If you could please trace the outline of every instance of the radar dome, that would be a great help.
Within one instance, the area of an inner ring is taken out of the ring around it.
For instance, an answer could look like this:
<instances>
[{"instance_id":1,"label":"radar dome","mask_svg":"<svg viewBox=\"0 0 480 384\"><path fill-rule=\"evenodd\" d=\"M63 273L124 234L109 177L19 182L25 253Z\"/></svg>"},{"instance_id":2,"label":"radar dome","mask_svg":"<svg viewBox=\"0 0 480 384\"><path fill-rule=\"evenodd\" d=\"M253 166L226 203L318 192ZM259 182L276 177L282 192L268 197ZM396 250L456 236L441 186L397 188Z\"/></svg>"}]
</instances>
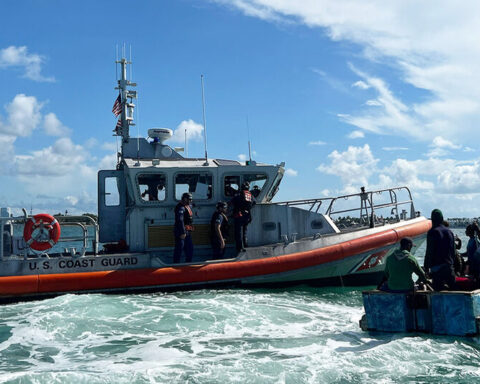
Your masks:
<instances>
[{"instance_id":1,"label":"radar dome","mask_svg":"<svg viewBox=\"0 0 480 384\"><path fill-rule=\"evenodd\" d=\"M153 128L148 130L148 135L150 138L157 139L162 145L165 140L167 140L172 137L173 132L171 129L165 128Z\"/></svg>"}]
</instances>

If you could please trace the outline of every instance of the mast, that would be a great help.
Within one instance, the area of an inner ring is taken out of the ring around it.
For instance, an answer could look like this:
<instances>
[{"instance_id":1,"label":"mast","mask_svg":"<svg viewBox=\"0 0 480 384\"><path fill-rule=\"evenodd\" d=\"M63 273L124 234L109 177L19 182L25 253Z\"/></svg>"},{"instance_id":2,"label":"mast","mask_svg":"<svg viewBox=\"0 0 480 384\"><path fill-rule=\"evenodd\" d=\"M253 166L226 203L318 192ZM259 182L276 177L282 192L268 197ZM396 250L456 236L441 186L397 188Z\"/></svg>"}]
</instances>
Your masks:
<instances>
[{"instance_id":1,"label":"mast","mask_svg":"<svg viewBox=\"0 0 480 384\"><path fill-rule=\"evenodd\" d=\"M122 154L123 152L123 145L129 141L129 135L130 127L136 124L133 122L135 105L132 101L137 98L137 91L128 89L128 87L135 87L137 84L127 80L127 65L133 63L124 57L121 59L116 61L116 63L121 65L121 77L118 81L118 86L114 88L119 90L121 101L121 113L117 125L114 130L114 136L122 136Z\"/></svg>"}]
</instances>

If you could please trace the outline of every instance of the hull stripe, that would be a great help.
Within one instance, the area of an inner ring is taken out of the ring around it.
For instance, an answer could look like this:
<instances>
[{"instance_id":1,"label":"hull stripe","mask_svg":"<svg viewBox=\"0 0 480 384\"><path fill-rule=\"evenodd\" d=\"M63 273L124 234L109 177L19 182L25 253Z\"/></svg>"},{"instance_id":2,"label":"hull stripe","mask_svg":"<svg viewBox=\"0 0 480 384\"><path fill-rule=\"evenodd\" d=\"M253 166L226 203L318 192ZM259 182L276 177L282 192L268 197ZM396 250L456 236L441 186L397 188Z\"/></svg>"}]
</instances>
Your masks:
<instances>
[{"instance_id":1,"label":"hull stripe","mask_svg":"<svg viewBox=\"0 0 480 384\"><path fill-rule=\"evenodd\" d=\"M60 293L108 289L143 287L235 280L255 276L276 274L320 265L345 259L352 256L397 243L402 238L407 236L412 237L420 236L430 229L432 223L428 220L420 222L351 240L342 243L297 253L260 259L210 264L204 264L153 269L125 269L108 271L56 274L41 274L37 275L0 277L0 296L6 296L42 293Z\"/></svg>"}]
</instances>

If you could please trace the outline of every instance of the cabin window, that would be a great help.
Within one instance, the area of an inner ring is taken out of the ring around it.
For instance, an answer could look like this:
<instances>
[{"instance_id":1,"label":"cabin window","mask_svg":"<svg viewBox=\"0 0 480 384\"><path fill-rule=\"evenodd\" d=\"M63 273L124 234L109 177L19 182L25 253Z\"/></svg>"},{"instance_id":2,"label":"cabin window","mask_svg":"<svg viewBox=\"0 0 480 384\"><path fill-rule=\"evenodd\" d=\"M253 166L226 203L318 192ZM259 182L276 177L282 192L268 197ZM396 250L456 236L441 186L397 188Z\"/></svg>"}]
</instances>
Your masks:
<instances>
[{"instance_id":1,"label":"cabin window","mask_svg":"<svg viewBox=\"0 0 480 384\"><path fill-rule=\"evenodd\" d=\"M250 191L255 198L257 198L261 193L267 179L267 175L265 174L246 174L242 177L244 177L244 181L248 181L250 184Z\"/></svg>"},{"instance_id":2,"label":"cabin window","mask_svg":"<svg viewBox=\"0 0 480 384\"><path fill-rule=\"evenodd\" d=\"M266 199L267 202L270 202L276 194L278 192L280 183L281 183L283 176L283 174L279 173L278 173L274 182L273 181L273 185L268 192Z\"/></svg>"},{"instance_id":3,"label":"cabin window","mask_svg":"<svg viewBox=\"0 0 480 384\"><path fill-rule=\"evenodd\" d=\"M315 220L311 221L311 228L314 229L322 229L323 227L323 221L321 220Z\"/></svg>"},{"instance_id":4,"label":"cabin window","mask_svg":"<svg viewBox=\"0 0 480 384\"><path fill-rule=\"evenodd\" d=\"M211 199L213 194L212 185L212 175L207 173L201 174L177 174L175 178L175 198L180 201L183 193L188 192L192 193L193 200L207 200Z\"/></svg>"},{"instance_id":5,"label":"cabin window","mask_svg":"<svg viewBox=\"0 0 480 384\"><path fill-rule=\"evenodd\" d=\"M224 179L224 195L227 197L233 197L240 189L240 176L225 176Z\"/></svg>"},{"instance_id":6,"label":"cabin window","mask_svg":"<svg viewBox=\"0 0 480 384\"><path fill-rule=\"evenodd\" d=\"M163 174L142 174L137 177L141 199L144 201L161 201L165 200L166 196L166 176Z\"/></svg>"},{"instance_id":7,"label":"cabin window","mask_svg":"<svg viewBox=\"0 0 480 384\"><path fill-rule=\"evenodd\" d=\"M116 177L106 177L105 180L105 206L119 206L120 202L120 196L119 192L118 181Z\"/></svg>"}]
</instances>

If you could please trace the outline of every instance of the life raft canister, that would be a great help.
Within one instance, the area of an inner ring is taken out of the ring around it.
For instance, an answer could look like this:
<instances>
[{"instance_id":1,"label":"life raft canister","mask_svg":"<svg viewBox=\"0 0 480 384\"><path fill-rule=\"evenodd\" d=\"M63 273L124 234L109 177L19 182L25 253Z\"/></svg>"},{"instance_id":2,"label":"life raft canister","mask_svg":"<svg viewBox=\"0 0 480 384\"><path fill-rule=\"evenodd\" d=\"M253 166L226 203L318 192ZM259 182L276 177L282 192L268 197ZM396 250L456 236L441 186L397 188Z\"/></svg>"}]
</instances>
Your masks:
<instances>
[{"instance_id":1,"label":"life raft canister","mask_svg":"<svg viewBox=\"0 0 480 384\"><path fill-rule=\"evenodd\" d=\"M30 248L39 251L47 250L57 243L60 237L61 232L60 225L54 217L48 214L37 214L28 220L25 225L23 236L25 241ZM39 229L34 237L31 237L36 229Z\"/></svg>"}]
</instances>

